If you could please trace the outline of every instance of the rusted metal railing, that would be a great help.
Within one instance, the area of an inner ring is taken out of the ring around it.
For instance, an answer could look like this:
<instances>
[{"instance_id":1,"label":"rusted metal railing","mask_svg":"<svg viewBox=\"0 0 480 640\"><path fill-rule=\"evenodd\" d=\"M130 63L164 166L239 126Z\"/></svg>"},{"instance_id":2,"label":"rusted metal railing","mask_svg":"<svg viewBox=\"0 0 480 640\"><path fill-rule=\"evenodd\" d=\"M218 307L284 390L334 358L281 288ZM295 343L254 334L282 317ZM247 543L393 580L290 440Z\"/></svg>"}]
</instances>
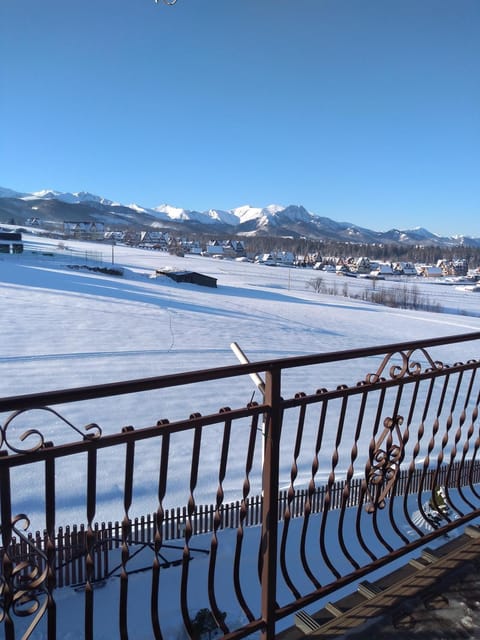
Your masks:
<instances>
[{"instance_id":1,"label":"rusted metal railing","mask_svg":"<svg viewBox=\"0 0 480 640\"><path fill-rule=\"evenodd\" d=\"M76 537L75 574L82 576L83 637L95 639L99 622L94 606L99 600L110 625L110 637L133 638L138 628L131 602L139 589L137 561L142 550L142 578L148 586L140 614L147 636L167 639L172 623L172 611L165 608L167 600L176 602L177 621L193 639L199 633L196 611L205 609L227 640L256 634L271 640L293 614L464 525L480 515L478 406L480 397L479 360L469 356L478 351L479 333L260 362L144 379L0 399L0 512L1 516L0 619L5 638L61 637L66 608L60 569L68 555L57 527L64 527L65 497L83 504L82 536ZM147 391L162 399L161 390L180 399L175 406L191 412L188 418L161 419L139 429L129 426L107 435L96 422L78 429L69 413L88 418L122 397L131 398L133 410ZM264 376L265 384L262 402L231 408L235 385L252 374ZM104 509L104 495L113 495L119 525L114 535L100 535L97 521ZM153 514L147 528L137 529L135 511L138 491L152 491L149 505ZM175 524L178 544L174 563L166 557L172 538L166 528L173 507L181 508L182 522ZM201 384L206 388L204 406L188 407L189 392ZM107 606L96 586L111 575L112 562L116 569ZM38 517L42 524L42 543L37 543L29 530ZM206 526L200 499L207 494L213 498ZM353 373L353 381L338 382L328 388L330 379ZM221 398L222 409L210 411L212 396ZM59 437L58 423L75 438ZM235 518L231 519L231 498L237 502ZM458 356L451 365L444 360L453 353ZM290 391L301 380L304 391ZM259 507L259 526L251 511ZM74 469L75 483L70 480L68 469Z\"/></svg>"}]
</instances>

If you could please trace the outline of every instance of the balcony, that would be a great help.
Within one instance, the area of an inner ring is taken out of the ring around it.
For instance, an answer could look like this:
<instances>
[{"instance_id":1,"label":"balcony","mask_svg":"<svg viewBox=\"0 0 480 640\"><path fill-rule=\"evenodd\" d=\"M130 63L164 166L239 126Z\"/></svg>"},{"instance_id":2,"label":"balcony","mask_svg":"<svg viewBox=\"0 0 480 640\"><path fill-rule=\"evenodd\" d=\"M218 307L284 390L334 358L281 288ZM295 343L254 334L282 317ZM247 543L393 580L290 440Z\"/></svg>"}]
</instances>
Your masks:
<instances>
[{"instance_id":1,"label":"balcony","mask_svg":"<svg viewBox=\"0 0 480 640\"><path fill-rule=\"evenodd\" d=\"M199 617L221 637L233 640L253 636L271 640L293 625L308 624L313 609L334 608L347 591L360 589L363 598L371 598L373 580L435 550L445 536L463 535L480 514L478 405L480 396L479 360L457 356L477 351L480 333L245 364L1 399L0 482L1 517L0 620L6 638L61 638L78 623L82 637L170 637L173 632L199 637ZM175 407L175 416L153 416L150 425L125 426L114 433L104 433L96 415L105 416L122 398L156 407ZM261 401L231 407L228 390L248 376L255 378L262 393ZM294 384L315 379L317 388L291 392ZM72 593L79 622L70 617ZM191 398L202 399L204 406L190 406ZM79 520L68 519L73 503ZM221 408L210 411L212 400Z\"/></svg>"}]
</instances>

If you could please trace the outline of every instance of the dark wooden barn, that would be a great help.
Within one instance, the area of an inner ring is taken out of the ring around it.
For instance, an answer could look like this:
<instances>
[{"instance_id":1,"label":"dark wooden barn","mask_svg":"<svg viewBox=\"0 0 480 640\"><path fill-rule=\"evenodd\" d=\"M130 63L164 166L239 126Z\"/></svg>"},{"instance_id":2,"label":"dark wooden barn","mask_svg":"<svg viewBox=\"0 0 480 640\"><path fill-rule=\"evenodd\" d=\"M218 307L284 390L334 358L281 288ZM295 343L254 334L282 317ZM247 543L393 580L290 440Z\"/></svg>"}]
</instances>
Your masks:
<instances>
[{"instance_id":1,"label":"dark wooden barn","mask_svg":"<svg viewBox=\"0 0 480 640\"><path fill-rule=\"evenodd\" d=\"M157 274L161 274L167 276L176 282L184 282L204 286L216 288L217 286L217 279L197 272L189 271L179 271L157 270Z\"/></svg>"}]
</instances>

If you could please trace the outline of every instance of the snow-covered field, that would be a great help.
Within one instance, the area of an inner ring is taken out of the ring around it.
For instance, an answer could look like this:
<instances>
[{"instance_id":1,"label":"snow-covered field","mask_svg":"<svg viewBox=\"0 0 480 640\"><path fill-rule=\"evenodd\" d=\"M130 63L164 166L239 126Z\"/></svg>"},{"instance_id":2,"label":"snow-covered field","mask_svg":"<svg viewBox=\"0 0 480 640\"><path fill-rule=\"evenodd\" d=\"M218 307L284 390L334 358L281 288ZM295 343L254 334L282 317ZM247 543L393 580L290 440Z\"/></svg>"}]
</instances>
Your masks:
<instances>
[{"instance_id":1,"label":"snow-covered field","mask_svg":"<svg viewBox=\"0 0 480 640\"><path fill-rule=\"evenodd\" d=\"M0 361L1 397L237 364L229 344L237 342L252 361L324 352L480 331L480 296L460 289L414 280L421 296L439 303L443 310L437 313L391 309L346 296L373 284L369 281L348 279L307 269L275 267L195 256L175 257L159 252L95 243L49 240L26 234L24 254L0 256L0 297L2 312ZM105 434L118 432L123 426L148 427L161 418L182 419L194 412L216 412L221 406L242 407L250 400L254 387L249 378L236 381L161 392L151 392L58 408L64 417L80 428L91 421L99 424ZM56 468L59 476L56 525L85 521L84 480L80 480L82 465L70 459ZM101 456L97 521L123 518L121 463L110 454ZM342 382L352 383L361 377L353 364L342 363L322 370L287 376L284 382L287 393L334 387ZM143 459L141 471L137 476L131 515L141 515L157 508L158 454L151 460L138 444L136 459ZM172 443L168 506L185 505L192 443L186 436ZM13 477L13 510L31 516L33 528L44 526L38 491L40 480L33 469L30 476ZM218 480L219 435L212 429L205 450L196 496L197 503L213 503ZM62 637L78 638L82 632L82 594L70 590L58 592L58 601L67 600L68 619L59 620ZM238 439L225 482L226 500L240 496L246 466L241 441L247 435L236 432ZM199 272L217 278L217 289L177 283L164 276L155 277L156 270L168 267ZM29 414L18 426L44 428L54 443L74 441L78 436L61 423ZM144 590L150 582L132 576L132 618L146 616ZM319 275L339 292L336 296L316 293L308 283ZM115 579L96 595L96 610L102 612L102 600L119 597ZM169 598L161 602L168 620L172 614L171 638L180 638L178 611L171 612ZM455 362L478 356L469 344L453 346ZM99 266L124 268L123 277L104 275L84 267ZM97 638L112 638L110 624L99 615ZM287 436L283 472L288 485L292 443ZM192 592L192 607L206 607L204 591ZM192 564L202 575L209 563L200 553ZM168 569L172 593L180 570ZM256 571L254 563L245 567L245 581ZM377 282L374 286L403 287L405 283ZM231 542L222 547L222 553L231 554L234 532ZM138 625L136 638L150 637ZM230 612L228 590L226 586L224 608ZM255 470L259 477L260 436ZM445 353L447 362L453 353Z\"/></svg>"},{"instance_id":2,"label":"snow-covered field","mask_svg":"<svg viewBox=\"0 0 480 640\"><path fill-rule=\"evenodd\" d=\"M438 286L420 279L413 280L420 294L441 305L443 313L433 313L391 309L354 300L343 295L345 286L350 295L362 287L372 288L372 281L337 277L333 274L303 269L276 267L189 255L182 258L155 251L115 245L112 264L112 248L106 244L69 241L65 249L59 249L59 241L25 236L25 253L16 255L0 255L0 292L2 304L1 356L3 396L73 386L226 365L237 362L229 346L232 341L238 341L252 361L256 360L346 349L409 339L434 337L478 330L480 326L480 296L453 286ZM218 279L218 289L175 283L163 276L153 278L154 270L166 268L197 271ZM71 265L96 265L99 258L104 267L123 267L125 272L122 278L71 269ZM338 296L317 294L306 284L318 276L337 285ZM375 287L404 286L403 282L378 282Z\"/></svg>"},{"instance_id":3,"label":"snow-covered field","mask_svg":"<svg viewBox=\"0 0 480 640\"><path fill-rule=\"evenodd\" d=\"M355 348L480 330L480 296L451 286L441 286L414 279L419 295L439 303L444 311L437 313L392 309L348 297L363 287L372 287L372 281L346 278L309 269L276 267L196 256L175 257L161 252L97 243L67 242L25 235L25 253L0 256L0 296L2 311L0 362L2 397L188 371L238 363L229 345L235 340L253 361ZM125 424L138 428L153 425L161 418L182 419L197 411L205 415L226 406L243 407L251 399L254 388L248 376L244 379L162 392L152 392L60 408L62 415L79 428L93 421L101 426L104 434L118 432ZM348 362L321 371L292 373L284 379L285 393L311 392L320 387L334 388L338 383L353 383L362 376ZM71 480L58 497L58 524L84 521L84 497L75 480L76 467L66 467ZM188 464L191 444L178 440L178 464L170 473L170 505L185 504L186 477L184 463ZM168 267L199 272L217 278L217 289L176 282L164 276L155 277L156 270ZM156 510L155 495L145 490L156 468L145 464L132 511L135 516ZM245 460L240 456L230 462L226 488L232 487L231 499L238 497L242 485ZM35 519L36 503L31 482L16 492L17 508ZM197 501L213 503L217 482L213 471L199 480ZM107 505L117 492L115 487L105 486L97 518L117 519L122 517ZM77 436L61 424L53 424L49 415L50 438L56 443L73 441ZM316 293L308 283L319 275L339 293L335 296ZM83 267L99 266L124 268L123 277L100 274ZM455 346L455 361L472 358L471 343ZM218 457L218 439L213 431L208 455L214 460ZM112 457L101 461L106 486L111 475ZM404 281L375 283L375 287L404 287ZM34 426L30 423L17 420L18 427Z\"/></svg>"}]
</instances>

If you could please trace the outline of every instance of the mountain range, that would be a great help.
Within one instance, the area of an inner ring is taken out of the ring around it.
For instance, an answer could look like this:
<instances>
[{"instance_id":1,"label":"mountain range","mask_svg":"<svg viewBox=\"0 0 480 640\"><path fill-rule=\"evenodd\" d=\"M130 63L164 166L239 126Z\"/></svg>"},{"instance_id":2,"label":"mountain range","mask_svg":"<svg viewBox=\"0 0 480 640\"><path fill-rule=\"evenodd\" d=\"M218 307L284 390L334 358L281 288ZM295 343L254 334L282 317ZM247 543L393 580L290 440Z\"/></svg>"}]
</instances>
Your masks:
<instances>
[{"instance_id":1,"label":"mountain range","mask_svg":"<svg viewBox=\"0 0 480 640\"><path fill-rule=\"evenodd\" d=\"M70 193L48 190L32 193L23 193L0 187L0 223L12 223L19 226L26 225L34 219L41 225L57 227L66 222L88 222L103 223L105 227L112 230L129 228L142 229L152 228L187 233L197 233L213 235L307 238L317 240L359 243L400 243L406 245L424 245L467 246L480 247L480 238L462 236L442 237L421 227L405 230L394 228L387 231L376 231L347 222L338 222L326 217L322 217L308 211L302 205L270 205L266 207L241 206L230 210L211 209L207 211L188 210L165 204L152 208L146 208L136 204L124 205L87 192Z\"/></svg>"}]
</instances>

